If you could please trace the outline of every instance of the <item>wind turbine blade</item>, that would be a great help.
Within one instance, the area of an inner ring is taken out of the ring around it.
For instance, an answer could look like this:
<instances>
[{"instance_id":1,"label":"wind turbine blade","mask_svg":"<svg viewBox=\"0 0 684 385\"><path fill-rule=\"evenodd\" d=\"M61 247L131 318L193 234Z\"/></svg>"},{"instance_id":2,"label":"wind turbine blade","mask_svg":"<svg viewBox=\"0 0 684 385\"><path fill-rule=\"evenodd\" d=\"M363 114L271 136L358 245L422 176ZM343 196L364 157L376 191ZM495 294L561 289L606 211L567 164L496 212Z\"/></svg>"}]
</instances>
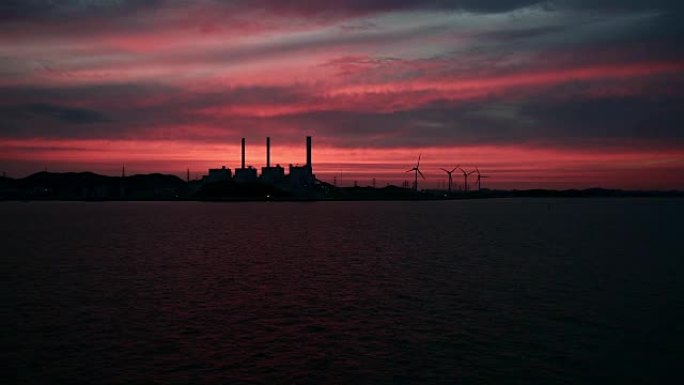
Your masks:
<instances>
[{"instance_id":1,"label":"wind turbine blade","mask_svg":"<svg viewBox=\"0 0 684 385\"><path fill-rule=\"evenodd\" d=\"M415 170L416 169L410 169L405 172L411 172Z\"/></svg>"},{"instance_id":2,"label":"wind turbine blade","mask_svg":"<svg viewBox=\"0 0 684 385\"><path fill-rule=\"evenodd\" d=\"M418 169L416 170L418 173L422 178L422 179L426 179L425 178L422 172Z\"/></svg>"},{"instance_id":3,"label":"wind turbine blade","mask_svg":"<svg viewBox=\"0 0 684 385\"><path fill-rule=\"evenodd\" d=\"M459 166L455 167L450 171L452 173L457 169L460 167L457 167Z\"/></svg>"},{"instance_id":4,"label":"wind turbine blade","mask_svg":"<svg viewBox=\"0 0 684 385\"><path fill-rule=\"evenodd\" d=\"M440 168L440 170L445 171L443 172L449 173L449 171L443 168Z\"/></svg>"}]
</instances>

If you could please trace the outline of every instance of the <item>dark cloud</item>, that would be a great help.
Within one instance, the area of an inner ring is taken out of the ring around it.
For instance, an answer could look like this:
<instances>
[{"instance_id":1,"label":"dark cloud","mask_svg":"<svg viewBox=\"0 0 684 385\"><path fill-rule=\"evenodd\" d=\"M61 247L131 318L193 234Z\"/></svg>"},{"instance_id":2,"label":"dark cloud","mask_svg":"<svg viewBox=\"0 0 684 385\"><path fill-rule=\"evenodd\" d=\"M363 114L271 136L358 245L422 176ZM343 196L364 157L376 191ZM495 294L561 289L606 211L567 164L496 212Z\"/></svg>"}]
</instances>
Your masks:
<instances>
[{"instance_id":1,"label":"dark cloud","mask_svg":"<svg viewBox=\"0 0 684 385\"><path fill-rule=\"evenodd\" d=\"M48 103L34 103L29 105L0 106L0 136L7 138L12 137L47 137L66 138L81 137L85 135L91 135L95 132L99 132L99 135L110 135L112 130L100 127L108 125L111 121L106 115L97 110L86 108L78 108Z\"/></svg>"},{"instance_id":2,"label":"dark cloud","mask_svg":"<svg viewBox=\"0 0 684 385\"><path fill-rule=\"evenodd\" d=\"M141 9L164 5L166 2L162 0L61 0L57 1L53 0L3 0L0 4L0 20L19 20L69 18L73 17L94 16L98 16L107 17L119 15L125 15Z\"/></svg>"},{"instance_id":3,"label":"dark cloud","mask_svg":"<svg viewBox=\"0 0 684 385\"><path fill-rule=\"evenodd\" d=\"M152 98L160 99L160 103L165 103L165 95L172 92L170 87L142 83L135 84L101 85L61 87L52 86L48 87L29 86L23 87L0 87L0 136L13 137L51 137L58 138L111 137L134 136L152 121L164 124L178 115L174 111L175 105L141 108L139 104Z\"/></svg>"},{"instance_id":4,"label":"dark cloud","mask_svg":"<svg viewBox=\"0 0 684 385\"><path fill-rule=\"evenodd\" d=\"M437 101L393 111L373 111L368 108L336 109L334 102L328 109L262 117L228 114L200 113L204 108L227 107L310 105L322 100L302 87L239 87L204 93L189 93L164 87L149 86L87 87L68 89L25 90L13 89L12 94L21 96L24 105L0 107L0 137L100 138L147 138L163 135L168 126L189 128L173 131L173 138L204 141L229 141L240 135L274 135L305 131L314 133L323 142L348 147L446 146L470 144L516 144L534 142L558 145L582 145L599 139L620 142L636 139L684 145L684 114L680 111L684 101L681 91L684 80L670 77L642 85L638 82L625 94L592 95L599 85L592 83L564 84L524 98L503 94L467 101ZM92 100L90 107L68 107L58 102ZM194 131L195 125L213 127L209 132ZM604 85L609 90L620 85L616 82ZM126 103L110 104L123 97ZM143 103L149 99L158 99L157 103Z\"/></svg>"},{"instance_id":5,"label":"dark cloud","mask_svg":"<svg viewBox=\"0 0 684 385\"><path fill-rule=\"evenodd\" d=\"M680 11L684 10L684 4L678 0L651 0L647 1L639 0L602 0L598 1L594 0L552 0L543 2L546 7L566 9L590 10L597 11L615 12L619 11L652 10Z\"/></svg>"},{"instance_id":6,"label":"dark cloud","mask_svg":"<svg viewBox=\"0 0 684 385\"><path fill-rule=\"evenodd\" d=\"M684 97L680 95L663 97L635 96L624 96L555 101L531 100L521 107L520 112L521 117L534 121L534 128L545 131L550 136L557 136L563 139L585 138L602 139L660 139L658 140L684 142L684 115L681 110L684 105Z\"/></svg>"},{"instance_id":7,"label":"dark cloud","mask_svg":"<svg viewBox=\"0 0 684 385\"><path fill-rule=\"evenodd\" d=\"M409 0L378 0L380 1L357 0L334 2L325 2L313 0L278 1L270 0L245 2L253 5L255 3L263 7L280 11L295 13L348 13L357 14L405 10L434 10L443 9L460 10L474 12L502 12L542 3L538 0Z\"/></svg>"},{"instance_id":8,"label":"dark cloud","mask_svg":"<svg viewBox=\"0 0 684 385\"><path fill-rule=\"evenodd\" d=\"M241 0L237 1L205 0L192 4L179 0L4 0L0 5L0 19L54 18L89 15L108 16L126 15L137 11L159 7L170 7L179 8L197 5L203 7L220 7L232 10L237 10L250 8L290 14L346 14L355 15L390 11L443 9L485 13L494 12L504 12L532 6L540 6L557 9L575 9L601 11L666 10L673 11L681 11L684 7L680 0L603 0L599 1L587 0L352 0L333 2L327 2L316 0Z\"/></svg>"},{"instance_id":9,"label":"dark cloud","mask_svg":"<svg viewBox=\"0 0 684 385\"><path fill-rule=\"evenodd\" d=\"M254 105L287 105L294 102L304 102L314 100L299 87L238 87L226 88L220 91L194 92L162 85L129 83L125 84L70 87L18 87L0 88L0 137L102 138L149 138L164 134L169 127L175 126L174 137L194 139L210 139L231 137L255 128L264 121L255 117L222 116L211 113L202 113L202 109L237 106L248 107ZM194 131L193 126L209 126L225 129L225 135L214 132L210 138L201 132ZM84 100L88 101L88 107L73 107L69 105L82 104Z\"/></svg>"},{"instance_id":10,"label":"dark cloud","mask_svg":"<svg viewBox=\"0 0 684 385\"><path fill-rule=\"evenodd\" d=\"M552 26L548 26L514 29L503 29L494 31L490 31L477 34L473 37L480 39L486 39L498 41L504 41L524 39L534 38L551 34L566 32L570 30L570 26L564 25L563 26L556 25Z\"/></svg>"},{"instance_id":11,"label":"dark cloud","mask_svg":"<svg viewBox=\"0 0 684 385\"><path fill-rule=\"evenodd\" d=\"M117 102L128 104L138 100L167 94L171 95L179 89L155 83L139 82L135 83L126 83L56 86L26 86L0 87L0 105L26 105L35 103L70 104L82 102L86 100L92 105L110 104Z\"/></svg>"},{"instance_id":12,"label":"dark cloud","mask_svg":"<svg viewBox=\"0 0 684 385\"><path fill-rule=\"evenodd\" d=\"M621 98L607 98L600 100L576 100L560 103L534 99L518 103L499 102L454 104L449 102L435 103L431 105L407 110L387 112L322 111L272 118L266 126L276 126L281 125L306 127L337 146L384 148L414 146L452 146L482 144L512 144L543 143L554 146L581 146L599 142L605 145L606 141L621 143L640 139L647 143L662 143L684 145L684 134L681 129L684 122L680 109L684 100L680 97L653 99L634 97Z\"/></svg>"},{"instance_id":13,"label":"dark cloud","mask_svg":"<svg viewBox=\"0 0 684 385\"><path fill-rule=\"evenodd\" d=\"M45 103L37 103L28 105L13 107L7 107L5 113L9 116L19 117L24 119L45 118L53 119L67 123L78 124L85 124L103 122L108 120L104 115L97 111L89 109L69 107Z\"/></svg>"},{"instance_id":14,"label":"dark cloud","mask_svg":"<svg viewBox=\"0 0 684 385\"><path fill-rule=\"evenodd\" d=\"M358 0L327 2L315 0L299 0L289 1L267 0L231 1L209 0L201 1L194 4L176 0L88 0L5 0L0 5L0 20L12 20L49 19L90 16L99 17L108 17L126 15L136 11L162 7L191 7L195 5L238 11L246 9L258 9L270 12L287 14L329 16L355 15L402 10L431 9L451 9L478 12L501 12L541 3L537 0L423 0L384 0L380 1Z\"/></svg>"}]
</instances>

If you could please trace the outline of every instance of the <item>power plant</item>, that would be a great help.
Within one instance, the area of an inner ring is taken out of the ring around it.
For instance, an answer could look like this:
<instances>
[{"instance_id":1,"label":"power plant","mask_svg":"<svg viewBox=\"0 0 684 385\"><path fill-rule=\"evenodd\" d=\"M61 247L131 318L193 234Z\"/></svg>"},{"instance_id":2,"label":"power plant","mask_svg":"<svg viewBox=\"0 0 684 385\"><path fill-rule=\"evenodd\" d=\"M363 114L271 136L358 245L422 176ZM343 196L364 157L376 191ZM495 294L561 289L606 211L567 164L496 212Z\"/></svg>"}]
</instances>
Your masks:
<instances>
[{"instance_id":1,"label":"power plant","mask_svg":"<svg viewBox=\"0 0 684 385\"><path fill-rule=\"evenodd\" d=\"M284 168L278 165L272 167L270 161L270 137L266 137L266 166L262 167L261 174L261 181L268 184L275 184L282 183L285 179Z\"/></svg>"},{"instance_id":2,"label":"power plant","mask_svg":"<svg viewBox=\"0 0 684 385\"><path fill-rule=\"evenodd\" d=\"M233 170L225 166L208 170L208 174L202 177L201 183L193 184L194 191L205 190L215 196L227 196L243 194L247 196L258 196L263 193L269 199L275 195L282 193L280 197L284 196L319 199L324 196L331 197L344 192L344 188L337 188L337 177L333 177L333 185L317 179L313 171L312 152L312 136L306 136L306 162L302 165L297 165L290 163L287 170L279 164L273 165L271 161L271 137L266 137L265 165L259 169L252 166L247 162L247 147L246 138L241 138L240 157L240 165ZM464 176L462 193L470 193L469 177L475 173L476 179L475 183L478 191L482 190L482 179L490 176L481 174L478 166L469 172L461 166L439 169L448 175L448 182L443 190L425 190L419 189L419 179L426 180L421 168L422 154L419 154L415 166L405 171L405 173L412 173L412 183L405 182L403 189L410 190L414 193L438 194L442 197L454 197L453 178L453 173L458 171ZM377 193L382 194L389 190L377 189ZM216 182L230 182L222 187ZM358 184L355 180L353 189L359 189ZM376 190L374 177L371 189Z\"/></svg>"},{"instance_id":3,"label":"power plant","mask_svg":"<svg viewBox=\"0 0 684 385\"><path fill-rule=\"evenodd\" d=\"M423 170L424 163L420 153L414 166L400 174L412 177L412 184L407 179L402 187L388 183L383 187L376 187L377 180L373 176L371 185L362 186L357 180L353 180L353 187L339 187L336 174L331 184L316 178L313 170L312 137L306 136L306 156L304 165L290 163L287 171L279 164L273 165L271 155L271 137L266 137L265 164L259 168L251 166L247 160L248 151L246 138L241 138L239 167L232 169L225 166L209 169L207 174L198 179L191 180L190 168L185 170L185 180L173 175L166 175L157 173L145 175L129 175L130 171L126 165L121 166L120 176L109 177L90 173L55 173L41 172L20 180L4 177L0 180L0 200L11 199L120 200L216 200L220 201L263 200L273 201L292 200L301 201L324 200L415 200L505 197L507 193L482 188L482 179L490 178L475 167L470 172L459 166L439 169L448 175L448 184L437 189L420 189L419 179L426 179ZM453 172L460 171L464 177L462 193L455 193L453 185ZM475 173L477 191L471 192L468 177Z\"/></svg>"},{"instance_id":4,"label":"power plant","mask_svg":"<svg viewBox=\"0 0 684 385\"><path fill-rule=\"evenodd\" d=\"M208 174L201 179L204 184L225 181L232 181L239 184L258 183L277 186L289 190L303 190L308 189L314 186L316 181L312 166L312 141L311 136L306 136L306 162L304 166L289 165L289 172L287 176L283 167L278 164L271 166L271 142L270 137L266 137L266 166L261 168L261 174L257 175L257 169L251 166L247 166L246 157L246 138L241 138L241 160L240 167L235 169L233 174L230 168L223 167L216 169L209 169Z\"/></svg>"}]
</instances>

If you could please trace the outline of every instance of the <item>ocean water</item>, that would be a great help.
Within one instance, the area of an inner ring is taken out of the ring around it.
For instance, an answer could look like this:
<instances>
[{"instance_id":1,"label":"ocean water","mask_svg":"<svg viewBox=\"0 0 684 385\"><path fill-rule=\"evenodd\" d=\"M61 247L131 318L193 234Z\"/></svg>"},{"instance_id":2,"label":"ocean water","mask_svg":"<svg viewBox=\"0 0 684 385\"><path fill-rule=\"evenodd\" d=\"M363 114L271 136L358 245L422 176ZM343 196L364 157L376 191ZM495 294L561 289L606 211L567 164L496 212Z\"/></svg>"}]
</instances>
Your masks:
<instances>
[{"instance_id":1,"label":"ocean water","mask_svg":"<svg viewBox=\"0 0 684 385\"><path fill-rule=\"evenodd\" d=\"M684 347L684 199L499 199L493 200L417 202L205 203L193 202L0 202L1 362L3 384L618 384L681 384Z\"/></svg>"}]
</instances>

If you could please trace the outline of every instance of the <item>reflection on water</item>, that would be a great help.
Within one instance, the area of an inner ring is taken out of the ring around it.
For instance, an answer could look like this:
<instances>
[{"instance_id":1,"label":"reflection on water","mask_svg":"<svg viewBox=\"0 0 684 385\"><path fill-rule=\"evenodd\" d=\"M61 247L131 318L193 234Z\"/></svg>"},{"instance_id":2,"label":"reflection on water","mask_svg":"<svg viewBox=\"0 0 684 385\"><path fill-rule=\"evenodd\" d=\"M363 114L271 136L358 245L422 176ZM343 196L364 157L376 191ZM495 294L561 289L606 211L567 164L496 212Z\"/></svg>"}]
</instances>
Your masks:
<instances>
[{"instance_id":1,"label":"reflection on water","mask_svg":"<svg viewBox=\"0 0 684 385\"><path fill-rule=\"evenodd\" d=\"M683 353L684 242L680 242L684 201L647 199L519 200L428 202L215 203L171 202L47 203L0 203L2 254L2 362L7 372L5 383L229 383L280 384L625 383L670 383Z\"/></svg>"}]
</instances>

